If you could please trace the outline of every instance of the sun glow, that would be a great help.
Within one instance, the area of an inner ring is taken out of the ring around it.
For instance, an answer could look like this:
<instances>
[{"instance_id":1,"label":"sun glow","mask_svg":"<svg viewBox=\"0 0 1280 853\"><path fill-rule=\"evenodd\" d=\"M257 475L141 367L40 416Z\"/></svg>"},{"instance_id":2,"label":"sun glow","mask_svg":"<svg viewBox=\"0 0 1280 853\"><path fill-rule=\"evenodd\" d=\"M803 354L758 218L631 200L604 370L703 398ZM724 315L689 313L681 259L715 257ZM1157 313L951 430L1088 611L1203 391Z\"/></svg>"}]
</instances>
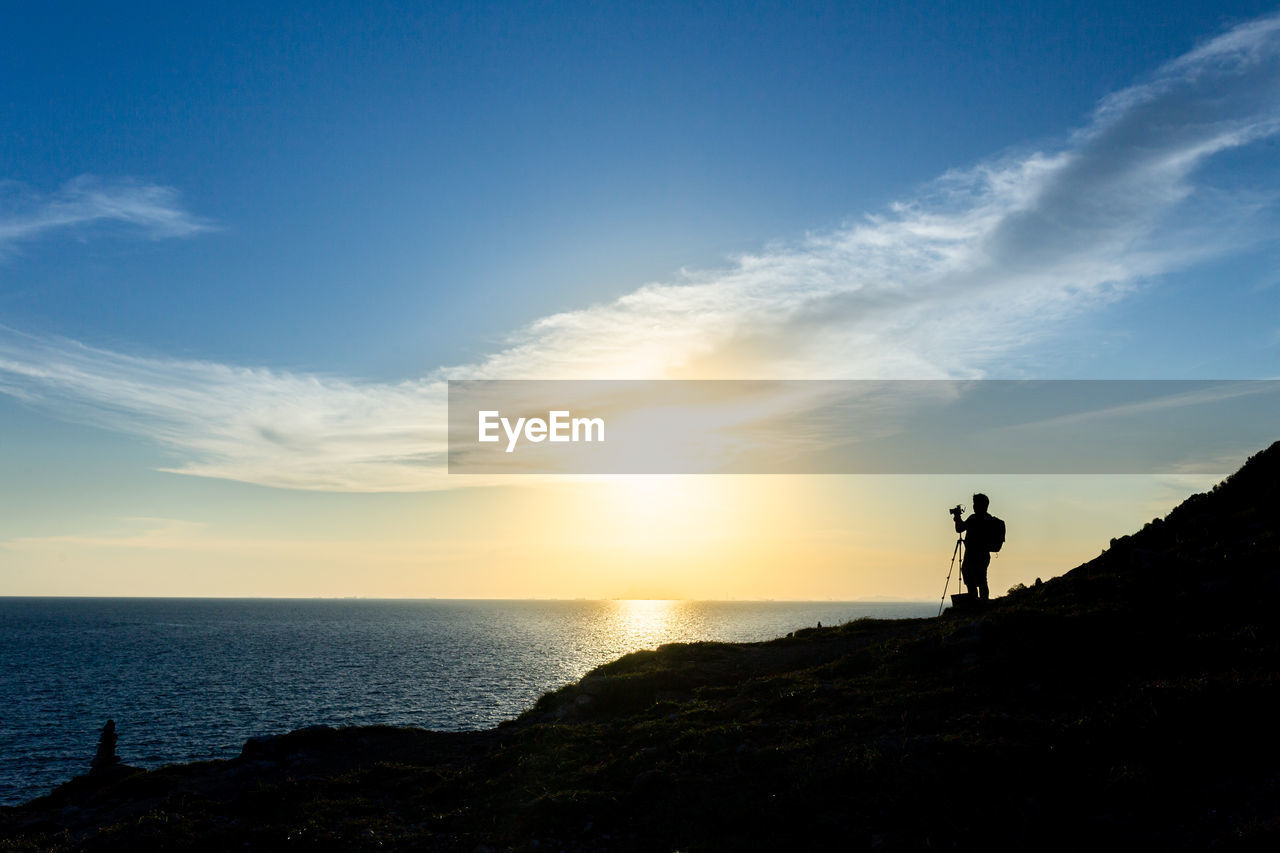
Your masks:
<instances>
[{"instance_id":1,"label":"sun glow","mask_svg":"<svg viewBox=\"0 0 1280 853\"><path fill-rule=\"evenodd\" d=\"M628 647L655 648L671 635L678 619L680 601L659 599L634 599L617 601L617 634L620 641Z\"/></svg>"},{"instance_id":2,"label":"sun glow","mask_svg":"<svg viewBox=\"0 0 1280 853\"><path fill-rule=\"evenodd\" d=\"M601 521L607 524L615 540L630 549L647 551L669 545L672 540L686 540L696 538L698 529L705 527L708 513L724 507L726 496L714 481L688 476L633 476L613 479L601 489L597 496L601 510Z\"/></svg>"}]
</instances>

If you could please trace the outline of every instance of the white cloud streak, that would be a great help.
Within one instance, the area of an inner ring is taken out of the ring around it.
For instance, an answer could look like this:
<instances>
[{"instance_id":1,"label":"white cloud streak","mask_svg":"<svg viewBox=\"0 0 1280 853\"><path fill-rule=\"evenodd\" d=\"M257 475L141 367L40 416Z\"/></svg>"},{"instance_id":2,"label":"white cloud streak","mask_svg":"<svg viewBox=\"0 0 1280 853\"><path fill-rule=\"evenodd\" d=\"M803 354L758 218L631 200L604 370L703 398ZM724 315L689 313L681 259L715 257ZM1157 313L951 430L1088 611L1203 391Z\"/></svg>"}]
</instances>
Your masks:
<instances>
[{"instance_id":1,"label":"white cloud streak","mask_svg":"<svg viewBox=\"0 0 1280 853\"><path fill-rule=\"evenodd\" d=\"M188 236L214 228L211 224L192 215L180 205L177 191L171 188L133 180L107 180L85 175L67 182L54 193L41 193L14 181L0 182L0 257L22 243L29 242L58 231L80 232L91 226L109 223L121 223L132 227L145 236L154 239Z\"/></svg>"},{"instance_id":2,"label":"white cloud streak","mask_svg":"<svg viewBox=\"0 0 1280 853\"><path fill-rule=\"evenodd\" d=\"M1055 149L1000 158L942 176L918 195L874 217L741 258L725 269L688 273L671 282L647 285L615 301L542 318L516 333L505 347L476 363L441 369L420 380L383 384L198 362L139 358L11 332L0 333L0 390L52 408L61 415L152 438L176 452L176 471L290 488L357 490L420 490L460 485L444 476L445 378L980 378L1007 356L1057 334L1064 323L1123 297L1144 282L1237 247L1255 236L1242 233L1259 200L1197 184L1206 160L1280 133L1280 15L1236 27L1157 70L1149 79L1104 99L1088 122ZM155 235L186 233L204 226L177 212L169 195L154 189L103 198L135 198L118 209L77 188L42 204L26 226L0 221L0 246L66 223L112 218L134 223Z\"/></svg>"},{"instance_id":3,"label":"white cloud streak","mask_svg":"<svg viewBox=\"0 0 1280 853\"><path fill-rule=\"evenodd\" d=\"M389 491L444 487L441 452L446 442L443 382L426 380L394 384L362 384L342 379L201 362L144 358L88 347L71 341L39 338L0 328L0 390L72 420L148 437L175 452L178 463L167 470L288 488L358 491Z\"/></svg>"}]
</instances>

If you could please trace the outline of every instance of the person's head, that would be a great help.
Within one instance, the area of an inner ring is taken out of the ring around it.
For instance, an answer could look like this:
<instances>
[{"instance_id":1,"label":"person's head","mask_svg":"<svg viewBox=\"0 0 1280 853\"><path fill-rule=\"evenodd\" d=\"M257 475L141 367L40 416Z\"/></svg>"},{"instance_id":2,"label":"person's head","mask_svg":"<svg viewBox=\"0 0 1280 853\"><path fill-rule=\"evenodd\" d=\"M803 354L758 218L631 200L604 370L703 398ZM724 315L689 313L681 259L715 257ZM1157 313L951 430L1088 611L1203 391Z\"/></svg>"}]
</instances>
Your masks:
<instances>
[{"instance_id":1,"label":"person's head","mask_svg":"<svg viewBox=\"0 0 1280 853\"><path fill-rule=\"evenodd\" d=\"M975 511L980 513L984 513L987 511L989 504L989 499L985 494L977 493L972 496L972 500Z\"/></svg>"}]
</instances>

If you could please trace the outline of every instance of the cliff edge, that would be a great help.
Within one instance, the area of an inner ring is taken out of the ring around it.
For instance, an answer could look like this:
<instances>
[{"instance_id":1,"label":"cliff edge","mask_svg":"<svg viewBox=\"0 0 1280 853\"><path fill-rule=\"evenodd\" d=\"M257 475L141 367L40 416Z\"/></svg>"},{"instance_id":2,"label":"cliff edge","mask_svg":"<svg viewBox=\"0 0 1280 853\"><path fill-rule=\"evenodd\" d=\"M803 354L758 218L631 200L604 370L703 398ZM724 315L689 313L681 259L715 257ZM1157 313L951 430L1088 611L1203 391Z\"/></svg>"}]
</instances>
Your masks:
<instances>
[{"instance_id":1,"label":"cliff edge","mask_svg":"<svg viewBox=\"0 0 1280 853\"><path fill-rule=\"evenodd\" d=\"M926 620L863 620L755 644L688 643L628 655L541 699L520 718L485 732L451 733L389 728L310 729L248 742L237 759L76 778L46 797L0 812L0 850L292 849L329 850L644 850L907 849L1056 849L1133 846L1180 850L1275 849L1280 841L1280 632L1273 612L1280 590L1280 442L1255 456L1237 473L1059 578L999 598L983 611Z\"/></svg>"}]
</instances>

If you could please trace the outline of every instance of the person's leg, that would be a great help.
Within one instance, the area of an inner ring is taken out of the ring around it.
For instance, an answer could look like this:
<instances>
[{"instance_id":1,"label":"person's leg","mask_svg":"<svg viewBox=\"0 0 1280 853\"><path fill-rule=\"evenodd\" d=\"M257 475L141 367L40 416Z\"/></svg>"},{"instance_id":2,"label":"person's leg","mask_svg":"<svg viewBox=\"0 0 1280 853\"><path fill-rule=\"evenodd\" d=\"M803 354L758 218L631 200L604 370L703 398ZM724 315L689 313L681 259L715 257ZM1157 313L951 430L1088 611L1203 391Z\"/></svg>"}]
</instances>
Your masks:
<instances>
[{"instance_id":1,"label":"person's leg","mask_svg":"<svg viewBox=\"0 0 1280 853\"><path fill-rule=\"evenodd\" d=\"M987 575L990 562L990 554L985 554L976 560L973 569L973 576L974 584L977 590L977 597L984 601L989 599L989 590L987 582Z\"/></svg>"}]
</instances>

